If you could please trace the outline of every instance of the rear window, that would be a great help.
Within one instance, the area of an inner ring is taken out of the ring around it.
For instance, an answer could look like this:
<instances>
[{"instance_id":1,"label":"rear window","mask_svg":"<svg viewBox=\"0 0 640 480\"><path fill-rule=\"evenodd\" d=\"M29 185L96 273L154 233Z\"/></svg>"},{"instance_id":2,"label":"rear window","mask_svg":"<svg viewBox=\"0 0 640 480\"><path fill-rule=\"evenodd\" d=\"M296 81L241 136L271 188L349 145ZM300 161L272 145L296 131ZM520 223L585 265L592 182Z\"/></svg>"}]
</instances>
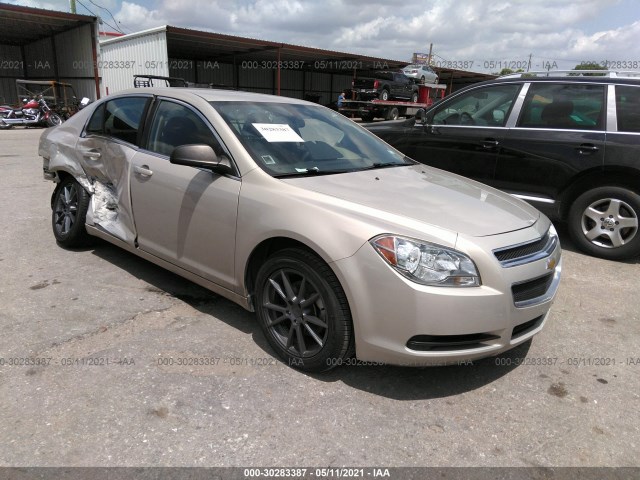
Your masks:
<instances>
[{"instance_id":1,"label":"rear window","mask_svg":"<svg viewBox=\"0 0 640 480\"><path fill-rule=\"evenodd\" d=\"M87 125L86 134L92 134L105 135L120 139L132 144L137 144L137 139L140 123L150 97L121 97L106 102L97 107Z\"/></svg>"},{"instance_id":2,"label":"rear window","mask_svg":"<svg viewBox=\"0 0 640 480\"><path fill-rule=\"evenodd\" d=\"M517 126L525 128L604 130L604 85L564 84L540 83L532 83L528 91Z\"/></svg>"}]
</instances>

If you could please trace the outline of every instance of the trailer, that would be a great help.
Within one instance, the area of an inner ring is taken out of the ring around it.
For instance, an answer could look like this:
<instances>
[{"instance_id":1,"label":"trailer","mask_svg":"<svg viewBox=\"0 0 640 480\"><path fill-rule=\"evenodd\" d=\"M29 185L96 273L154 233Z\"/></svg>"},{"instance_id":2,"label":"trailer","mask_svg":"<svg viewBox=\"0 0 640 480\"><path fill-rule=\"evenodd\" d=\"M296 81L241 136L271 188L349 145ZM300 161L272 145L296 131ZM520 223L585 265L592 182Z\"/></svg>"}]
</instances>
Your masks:
<instances>
[{"instance_id":1,"label":"trailer","mask_svg":"<svg viewBox=\"0 0 640 480\"><path fill-rule=\"evenodd\" d=\"M382 118L386 120L393 120L403 117L407 117L414 116L420 108L426 109L445 96L447 85L441 84L426 84L419 86L419 93L418 102L411 102L390 100L388 101L376 99L368 101L354 100L346 100L342 102L342 106L338 107L339 112L351 117L355 116L359 117L366 122L370 122L377 118Z\"/></svg>"}]
</instances>

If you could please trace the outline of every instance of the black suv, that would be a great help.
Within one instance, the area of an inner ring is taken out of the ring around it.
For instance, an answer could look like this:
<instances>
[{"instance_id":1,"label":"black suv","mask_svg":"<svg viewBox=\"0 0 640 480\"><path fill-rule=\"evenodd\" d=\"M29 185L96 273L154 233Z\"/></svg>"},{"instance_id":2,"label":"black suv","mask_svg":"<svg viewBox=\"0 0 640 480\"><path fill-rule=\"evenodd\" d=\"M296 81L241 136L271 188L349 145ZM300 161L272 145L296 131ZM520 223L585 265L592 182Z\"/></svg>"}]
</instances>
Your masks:
<instances>
[{"instance_id":1,"label":"black suv","mask_svg":"<svg viewBox=\"0 0 640 480\"><path fill-rule=\"evenodd\" d=\"M452 94L426 111L419 111L415 119L366 125L368 129L408 156L420 162L469 177L498 188L530 202L553 219L567 222L570 234L579 248L590 254L609 259L624 259L640 255L640 79L611 72L597 76L577 75L591 72L578 71L562 76L545 72L545 77L535 73L512 75L472 85Z\"/></svg>"}]
</instances>

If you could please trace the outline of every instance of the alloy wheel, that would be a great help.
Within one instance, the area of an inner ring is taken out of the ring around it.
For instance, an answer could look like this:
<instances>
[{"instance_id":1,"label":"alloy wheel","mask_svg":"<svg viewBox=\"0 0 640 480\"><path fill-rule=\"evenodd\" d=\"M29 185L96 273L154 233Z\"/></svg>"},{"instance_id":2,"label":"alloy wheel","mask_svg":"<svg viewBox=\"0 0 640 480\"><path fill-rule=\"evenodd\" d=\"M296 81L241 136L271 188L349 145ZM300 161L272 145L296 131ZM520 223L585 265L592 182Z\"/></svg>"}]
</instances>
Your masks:
<instances>
[{"instance_id":1,"label":"alloy wheel","mask_svg":"<svg viewBox=\"0 0 640 480\"><path fill-rule=\"evenodd\" d=\"M292 269L279 269L270 275L264 287L264 301L262 307L267 319L267 328L279 344L286 350L292 354L304 358L313 357L325 346L328 336L328 322L325 302L319 290L310 279L300 272Z\"/></svg>"},{"instance_id":2,"label":"alloy wheel","mask_svg":"<svg viewBox=\"0 0 640 480\"><path fill-rule=\"evenodd\" d=\"M75 223L78 210L78 192L74 183L69 183L61 187L61 191L57 197L54 213L55 217L55 227L59 235L67 235Z\"/></svg>"},{"instance_id":3,"label":"alloy wheel","mask_svg":"<svg viewBox=\"0 0 640 480\"><path fill-rule=\"evenodd\" d=\"M609 248L617 248L629 243L638 234L638 213L627 203L621 200L612 198L598 200L590 204L583 213L581 224L583 234L592 243L600 247Z\"/></svg>"}]
</instances>

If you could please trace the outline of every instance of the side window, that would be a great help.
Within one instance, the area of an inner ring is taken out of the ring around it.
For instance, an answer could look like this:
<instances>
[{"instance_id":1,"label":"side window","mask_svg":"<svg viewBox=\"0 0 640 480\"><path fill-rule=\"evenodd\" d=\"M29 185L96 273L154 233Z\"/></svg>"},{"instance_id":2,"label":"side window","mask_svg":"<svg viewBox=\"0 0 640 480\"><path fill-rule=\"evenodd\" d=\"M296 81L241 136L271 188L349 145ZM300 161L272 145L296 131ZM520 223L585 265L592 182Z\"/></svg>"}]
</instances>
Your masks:
<instances>
[{"instance_id":1,"label":"side window","mask_svg":"<svg viewBox=\"0 0 640 480\"><path fill-rule=\"evenodd\" d=\"M223 150L211 130L202 118L191 109L181 104L163 100L159 105L152 120L148 145L148 150L164 155L170 156L175 147L187 144L206 144L212 147L217 155L223 154Z\"/></svg>"},{"instance_id":2,"label":"side window","mask_svg":"<svg viewBox=\"0 0 640 480\"><path fill-rule=\"evenodd\" d=\"M528 91L517 126L525 128L572 129L600 130L604 129L604 94L605 90L603 85L565 84L539 83L532 83Z\"/></svg>"},{"instance_id":3,"label":"side window","mask_svg":"<svg viewBox=\"0 0 640 480\"><path fill-rule=\"evenodd\" d=\"M104 134L120 139L132 144L137 144L137 138L139 125L149 99L144 97L122 97L106 102L104 109Z\"/></svg>"},{"instance_id":4,"label":"side window","mask_svg":"<svg viewBox=\"0 0 640 480\"><path fill-rule=\"evenodd\" d=\"M460 95L451 101L443 103L436 111L433 118L433 125L471 125L501 127L505 125L511 107L522 85L518 84L504 84L475 89Z\"/></svg>"},{"instance_id":5,"label":"side window","mask_svg":"<svg viewBox=\"0 0 640 480\"><path fill-rule=\"evenodd\" d=\"M86 134L100 134L104 133L103 126L104 128L104 104L101 104L94 112L86 128Z\"/></svg>"},{"instance_id":6,"label":"side window","mask_svg":"<svg viewBox=\"0 0 640 480\"><path fill-rule=\"evenodd\" d=\"M625 86L617 85L616 88L617 130L621 132L629 132L640 133L640 88L633 86Z\"/></svg>"}]
</instances>

